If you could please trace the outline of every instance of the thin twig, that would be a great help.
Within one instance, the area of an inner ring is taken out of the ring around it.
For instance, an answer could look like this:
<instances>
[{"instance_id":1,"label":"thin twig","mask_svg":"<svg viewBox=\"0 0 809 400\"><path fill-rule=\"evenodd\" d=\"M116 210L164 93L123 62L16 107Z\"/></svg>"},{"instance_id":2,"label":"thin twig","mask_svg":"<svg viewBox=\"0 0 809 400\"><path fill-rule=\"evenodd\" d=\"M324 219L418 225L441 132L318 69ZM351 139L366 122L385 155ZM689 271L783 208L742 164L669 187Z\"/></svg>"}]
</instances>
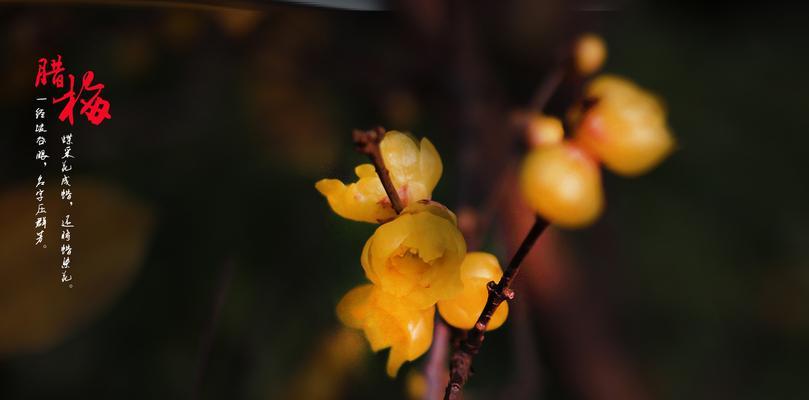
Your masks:
<instances>
[{"instance_id":1,"label":"thin twig","mask_svg":"<svg viewBox=\"0 0 809 400\"><path fill-rule=\"evenodd\" d=\"M537 215L534 224L512 259L498 283L490 282L488 286L489 294L486 304L474 327L468 332L466 336L454 350L450 362L450 380L445 392L445 399L459 399L461 395L461 389L470 376L472 359L478 352L482 344L486 328L493 314L503 301L515 297L510 285L517 273L524 258L549 223ZM540 84L532 97L528 108L534 112L544 112L550 101L572 69L570 64L571 58L570 50L572 46L565 46L559 60L552 70ZM500 194L506 190L495 190L485 202L484 215L476 226L476 230L473 240L473 244L478 245L493 219L493 215L499 202L503 198ZM509 131L520 132L524 131L525 127L518 124ZM510 164L502 171L502 176L512 173ZM508 179L498 179L503 183Z\"/></svg>"},{"instance_id":2,"label":"thin twig","mask_svg":"<svg viewBox=\"0 0 809 400\"><path fill-rule=\"evenodd\" d=\"M384 138L385 132L384 128L380 127L376 127L375 129L366 131L358 130L353 130L353 140L356 147L357 151L368 156L371 160L380 179L393 208L399 215L404 208L403 204L391 179L389 171L386 167L381 153L380 144Z\"/></svg>"},{"instance_id":3,"label":"thin twig","mask_svg":"<svg viewBox=\"0 0 809 400\"><path fill-rule=\"evenodd\" d=\"M528 107L530 112L544 113L549 103L567 77L573 72L571 63L572 57L572 45L565 46L551 72L546 76L535 90ZM477 248L480 244L488 231L500 202L504 198L503 194L507 192L503 186L496 189L491 191L483 203L480 215L476 222L474 235L470 238L470 248ZM512 135L524 134L526 129L526 118L512 118L510 127L506 132ZM499 186L508 181L507 176L514 173L512 169L516 167L511 160L503 168L495 182L502 182Z\"/></svg>"},{"instance_id":4,"label":"thin twig","mask_svg":"<svg viewBox=\"0 0 809 400\"><path fill-rule=\"evenodd\" d=\"M471 235L464 235L468 238L467 241L468 249L472 250L476 250L480 248L486 238L498 212L498 209L508 190L507 186L510 182L506 178L509 174L513 174L518 166L516 162L509 160L500 173L495 190L491 190L482 204L475 220L474 231Z\"/></svg>"},{"instance_id":5,"label":"thin twig","mask_svg":"<svg viewBox=\"0 0 809 400\"><path fill-rule=\"evenodd\" d=\"M427 384L424 400L432 400L440 398L441 391L447 382L446 377L446 366L450 333L450 328L443 321L440 317L436 317L433 339L433 343L430 349L425 369L425 373Z\"/></svg>"},{"instance_id":6,"label":"thin twig","mask_svg":"<svg viewBox=\"0 0 809 400\"><path fill-rule=\"evenodd\" d=\"M564 58L542 82L536 91L530 103L530 110L538 112L543 112L559 86L563 81L569 68L567 65L566 58Z\"/></svg>"},{"instance_id":7,"label":"thin twig","mask_svg":"<svg viewBox=\"0 0 809 400\"><path fill-rule=\"evenodd\" d=\"M499 283L490 282L488 286L489 294L486 304L474 327L468 332L461 332L466 334L457 346L453 346L453 352L450 362L450 380L446 388L444 399L459 399L461 395L461 389L470 376L472 359L478 352L482 344L486 328L495 311L505 299L512 299L514 294L510 287L512 281L518 272L522 261L535 242L548 225L547 221L536 215L535 222L522 244L510 262ZM529 109L538 112L543 112L570 70L569 65L569 55L564 53L551 73L543 80L535 92L529 105ZM491 193L484 203L483 214L475 226L475 231L472 237L472 244L479 246L492 221L505 190L496 190ZM510 163L502 171L501 178L513 173L513 167ZM521 132L526 128L519 123L508 131L512 132ZM498 179L499 182L507 182L507 179ZM452 335L457 338L461 335Z\"/></svg>"},{"instance_id":8,"label":"thin twig","mask_svg":"<svg viewBox=\"0 0 809 400\"><path fill-rule=\"evenodd\" d=\"M540 388L542 384L542 371L538 357L537 338L533 333L530 305L528 301L517 301L509 304L509 316L512 326L510 330L512 335L514 357L516 373L511 382L500 393L498 398L502 400L535 399L539 397ZM528 283L524 278L515 284L520 290L520 294L528 293ZM523 262L531 269L530 256ZM526 274L534 271L526 270Z\"/></svg>"},{"instance_id":9,"label":"thin twig","mask_svg":"<svg viewBox=\"0 0 809 400\"><path fill-rule=\"evenodd\" d=\"M450 380L445 392L444 400L452 400L460 398L462 388L470 376L472 359L478 352L483 342L486 329L494 313L503 301L514 298L514 293L509 286L519 271L522 261L529 252L539 237L548 225L547 221L536 215L535 222L505 270L503 275L498 283L489 282L488 287L489 295L485 306L473 328L467 333L467 337L460 344L459 348L453 353L450 363Z\"/></svg>"},{"instance_id":10,"label":"thin twig","mask_svg":"<svg viewBox=\"0 0 809 400\"><path fill-rule=\"evenodd\" d=\"M196 371L194 385L192 389L191 399L198 399L207 367L214 336L221 312L228 294L235 266L235 262L231 257L223 263L222 268L219 275L218 284L213 294L213 298L210 317L205 326L200 341L200 350L198 363Z\"/></svg>"}]
</instances>

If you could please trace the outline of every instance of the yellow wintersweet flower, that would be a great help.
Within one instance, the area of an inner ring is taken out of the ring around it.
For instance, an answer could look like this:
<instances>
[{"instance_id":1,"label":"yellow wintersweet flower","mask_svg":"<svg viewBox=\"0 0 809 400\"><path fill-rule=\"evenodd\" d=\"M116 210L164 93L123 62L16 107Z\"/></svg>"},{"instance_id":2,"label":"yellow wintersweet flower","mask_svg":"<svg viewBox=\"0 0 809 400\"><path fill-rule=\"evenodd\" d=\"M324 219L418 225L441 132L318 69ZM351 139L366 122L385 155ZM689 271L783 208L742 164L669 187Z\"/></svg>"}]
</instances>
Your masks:
<instances>
[{"instance_id":1,"label":"yellow wintersweet flower","mask_svg":"<svg viewBox=\"0 0 809 400\"><path fill-rule=\"evenodd\" d=\"M597 163L584 151L572 143L565 141L561 143L543 146L533 149L524 160L520 175L520 184L523 195L527 202L537 213L550 222L557 225L571 228L580 227L590 224L601 214L603 207L603 195L600 171Z\"/></svg>"},{"instance_id":2,"label":"yellow wintersweet flower","mask_svg":"<svg viewBox=\"0 0 809 400\"><path fill-rule=\"evenodd\" d=\"M404 205L431 198L432 192L442 174L442 163L439 155L432 143L426 138L417 143L415 139L406 134L395 131L388 131L379 145L386 168L389 170L392 182ZM354 170L359 180L348 185L336 179L323 179L317 182L315 188L326 197L332 209L339 215L348 219L376 223L390 220L396 217L396 213L393 209L373 165L369 164L361 164Z\"/></svg>"},{"instance_id":3,"label":"yellow wintersweet flower","mask_svg":"<svg viewBox=\"0 0 809 400\"><path fill-rule=\"evenodd\" d=\"M461 276L464 286L463 291L451 299L441 300L437 303L439 313L445 321L454 327L467 330L473 327L481 313L488 299L487 283L491 281L497 282L502 276L502 271L497 259L494 255L483 252L471 252L466 255L461 267ZM486 330L493 330L502 325L506 319L508 312L508 303L503 301L493 315Z\"/></svg>"},{"instance_id":4,"label":"yellow wintersweet flower","mask_svg":"<svg viewBox=\"0 0 809 400\"><path fill-rule=\"evenodd\" d=\"M421 201L407 207L396 219L380 226L366 243L361 256L361 263L367 277L384 291L422 308L435 304L438 300L452 297L462 290L460 267L466 252L466 242L457 227L455 216L452 212L434 202Z\"/></svg>"},{"instance_id":5,"label":"yellow wintersweet flower","mask_svg":"<svg viewBox=\"0 0 809 400\"><path fill-rule=\"evenodd\" d=\"M642 174L658 164L671 152L674 146L674 140L666 123L666 111L657 97L627 80L616 76L605 75L597 78L587 88L586 95L597 102L583 114L576 131L575 141L585 149L604 162L606 167L619 174L629 176Z\"/></svg>"},{"instance_id":6,"label":"yellow wintersweet flower","mask_svg":"<svg viewBox=\"0 0 809 400\"><path fill-rule=\"evenodd\" d=\"M376 285L367 284L356 287L347 293L337 305L337 315L344 324L355 329L362 329L374 352L390 347L390 351L386 369L389 376L395 377L403 362L414 360L426 352L432 343L435 307L418 308L409 303L380 290Z\"/></svg>"}]
</instances>

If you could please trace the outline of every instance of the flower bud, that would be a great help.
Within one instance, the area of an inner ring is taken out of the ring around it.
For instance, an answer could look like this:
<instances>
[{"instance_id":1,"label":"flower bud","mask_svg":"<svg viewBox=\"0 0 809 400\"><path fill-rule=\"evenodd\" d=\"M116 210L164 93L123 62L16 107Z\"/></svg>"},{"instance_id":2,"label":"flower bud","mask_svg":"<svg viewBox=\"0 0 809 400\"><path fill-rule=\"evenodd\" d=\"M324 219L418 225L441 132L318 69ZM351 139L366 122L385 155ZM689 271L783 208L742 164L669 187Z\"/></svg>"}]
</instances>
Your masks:
<instances>
[{"instance_id":1,"label":"flower bud","mask_svg":"<svg viewBox=\"0 0 809 400\"><path fill-rule=\"evenodd\" d=\"M528 145L533 148L534 147L561 142L564 136L564 131L562 123L558 118L537 114L528 117L526 131Z\"/></svg>"},{"instance_id":2,"label":"flower bud","mask_svg":"<svg viewBox=\"0 0 809 400\"><path fill-rule=\"evenodd\" d=\"M603 206L603 196L600 172L597 164L590 156L575 145L567 142L540 147L531 151L523 162L520 178L521 190L528 204L545 219L554 224L565 227L580 227L590 224L601 214Z\"/></svg>"},{"instance_id":3,"label":"flower bud","mask_svg":"<svg viewBox=\"0 0 809 400\"><path fill-rule=\"evenodd\" d=\"M582 75L589 75L600 69L606 59L607 51L605 42L600 36L589 33L581 36L576 42L574 50L575 63L577 71Z\"/></svg>"}]
</instances>

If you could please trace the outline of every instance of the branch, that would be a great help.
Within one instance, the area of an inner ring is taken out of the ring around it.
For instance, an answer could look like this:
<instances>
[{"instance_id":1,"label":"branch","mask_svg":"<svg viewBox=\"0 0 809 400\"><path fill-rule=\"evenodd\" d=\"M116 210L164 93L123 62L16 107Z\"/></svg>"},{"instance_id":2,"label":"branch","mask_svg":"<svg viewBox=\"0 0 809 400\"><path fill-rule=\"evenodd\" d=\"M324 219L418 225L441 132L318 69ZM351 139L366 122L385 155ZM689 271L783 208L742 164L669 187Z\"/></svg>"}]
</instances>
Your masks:
<instances>
[{"instance_id":1,"label":"branch","mask_svg":"<svg viewBox=\"0 0 809 400\"><path fill-rule=\"evenodd\" d=\"M503 275L498 283L489 282L488 287L489 295L485 306L474 327L467 333L467 337L460 344L459 348L453 353L450 363L450 380L445 392L444 400L454 400L460 398L462 388L470 376L472 359L478 352L483 342L486 329L494 313L503 301L514 298L514 292L510 289L511 283L518 273L523 260L549 223L537 215L534 223L520 246L508 265Z\"/></svg>"},{"instance_id":2,"label":"branch","mask_svg":"<svg viewBox=\"0 0 809 400\"><path fill-rule=\"evenodd\" d=\"M520 269L520 264L549 223L537 215L534 223L497 284L490 282L488 286L489 295L485 306L475 325L455 349L451 357L450 366L450 380L445 392L445 400L459 399L463 385L467 382L471 373L472 358L477 354L483 342L485 331L492 316L501 303L507 299L513 299L514 293L509 286ZM550 74L542 81L532 97L528 108L537 112L543 112L565 78L571 72L569 46L566 46L564 52ZM473 244L478 245L482 235L488 230L488 225L492 222L494 214L505 190L495 190L485 202L484 214L473 236ZM510 129L510 132L521 132L525 127L518 124ZM513 172L510 164L503 172L503 177ZM499 179L501 183L508 179Z\"/></svg>"},{"instance_id":3,"label":"branch","mask_svg":"<svg viewBox=\"0 0 809 400\"><path fill-rule=\"evenodd\" d=\"M545 113L550 101L559 90L567 78L576 75L572 65L572 54L573 44L569 43L563 47L551 71L538 85L533 94L526 110L532 112ZM514 172L516 165L510 161L502 170L496 182L500 182L498 189L490 191L483 204L479 218L476 218L473 235L464 235L468 238L469 248L475 248L479 246L493 221L499 205L507 190L505 183L510 181L505 178ZM524 136L527 124L525 114L520 113L517 118L511 118L507 134L515 136L519 134ZM507 136L508 141L512 136Z\"/></svg>"},{"instance_id":4,"label":"branch","mask_svg":"<svg viewBox=\"0 0 809 400\"><path fill-rule=\"evenodd\" d=\"M380 179L393 208L397 214L401 213L404 207L396 189L390 177L389 171L385 166L383 158L381 153L380 144L384 137L386 131L381 127L376 127L375 129L366 131L355 129L353 132L353 139L356 149L359 153L367 155L371 160Z\"/></svg>"},{"instance_id":5,"label":"branch","mask_svg":"<svg viewBox=\"0 0 809 400\"><path fill-rule=\"evenodd\" d=\"M440 398L442 389L447 382L446 362L449 344L450 328L439 316L436 316L433 339L432 345L430 349L428 359L424 370L427 382L427 388L424 398L426 400L432 400Z\"/></svg>"},{"instance_id":6,"label":"branch","mask_svg":"<svg viewBox=\"0 0 809 400\"><path fill-rule=\"evenodd\" d=\"M535 92L529 105L529 109L538 112L543 112L546 108L548 104L567 74L570 68L566 57L556 65L551 73L547 75Z\"/></svg>"},{"instance_id":7,"label":"branch","mask_svg":"<svg viewBox=\"0 0 809 400\"><path fill-rule=\"evenodd\" d=\"M208 363L215 332L226 298L230 288L235 266L235 259L229 258L223 264L219 275L218 284L213 294L213 298L210 316L204 327L200 341L199 357L196 369L194 384L192 388L191 399L197 400L200 396L204 376Z\"/></svg>"}]
</instances>

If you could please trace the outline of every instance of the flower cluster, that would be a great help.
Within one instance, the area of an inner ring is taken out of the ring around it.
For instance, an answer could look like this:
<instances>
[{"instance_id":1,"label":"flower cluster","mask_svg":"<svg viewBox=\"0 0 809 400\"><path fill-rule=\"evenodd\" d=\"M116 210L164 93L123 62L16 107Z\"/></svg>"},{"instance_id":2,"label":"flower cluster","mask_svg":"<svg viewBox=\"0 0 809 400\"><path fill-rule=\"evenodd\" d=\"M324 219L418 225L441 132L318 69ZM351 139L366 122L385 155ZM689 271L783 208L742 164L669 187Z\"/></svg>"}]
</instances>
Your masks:
<instances>
[{"instance_id":1,"label":"flower cluster","mask_svg":"<svg viewBox=\"0 0 809 400\"><path fill-rule=\"evenodd\" d=\"M666 122L666 111L657 97L624 78L610 75L595 77L585 88L584 100L570 109L567 118L573 132L572 138L565 139L561 121L550 116L536 115L527 122L527 142L533 147L523 162L520 174L521 189L528 204L546 220L563 227L582 227L595 221L603 211L604 200L599 163L615 173L626 176L635 176L646 172L661 162L673 149L674 141ZM585 35L575 47L574 61L579 74L588 75L599 69L607 52L602 41L594 35Z\"/></svg>"},{"instance_id":2,"label":"flower cluster","mask_svg":"<svg viewBox=\"0 0 809 400\"><path fill-rule=\"evenodd\" d=\"M488 295L486 284L501 277L502 272L495 257L485 253L467 253L465 240L458 228L455 215L441 204L431 200L431 195L442 173L441 159L432 143L424 137L419 143L409 135L394 131L385 134L379 146L382 159L404 208L399 214L395 211L373 164L362 164L355 169L359 181L347 185L336 179L324 179L316 183L316 189L325 196L334 212L348 219L381 224L365 244L360 261L366 276L371 283L355 287L342 298L337 307L337 315L346 326L362 330L374 351L390 348L386 372L393 377L405 361L411 361L425 353L432 343L435 309L437 304L441 316L451 325L467 329L472 326L482 311ZM490 330L502 324L507 314L507 307L501 307L496 314Z\"/></svg>"}]
</instances>

